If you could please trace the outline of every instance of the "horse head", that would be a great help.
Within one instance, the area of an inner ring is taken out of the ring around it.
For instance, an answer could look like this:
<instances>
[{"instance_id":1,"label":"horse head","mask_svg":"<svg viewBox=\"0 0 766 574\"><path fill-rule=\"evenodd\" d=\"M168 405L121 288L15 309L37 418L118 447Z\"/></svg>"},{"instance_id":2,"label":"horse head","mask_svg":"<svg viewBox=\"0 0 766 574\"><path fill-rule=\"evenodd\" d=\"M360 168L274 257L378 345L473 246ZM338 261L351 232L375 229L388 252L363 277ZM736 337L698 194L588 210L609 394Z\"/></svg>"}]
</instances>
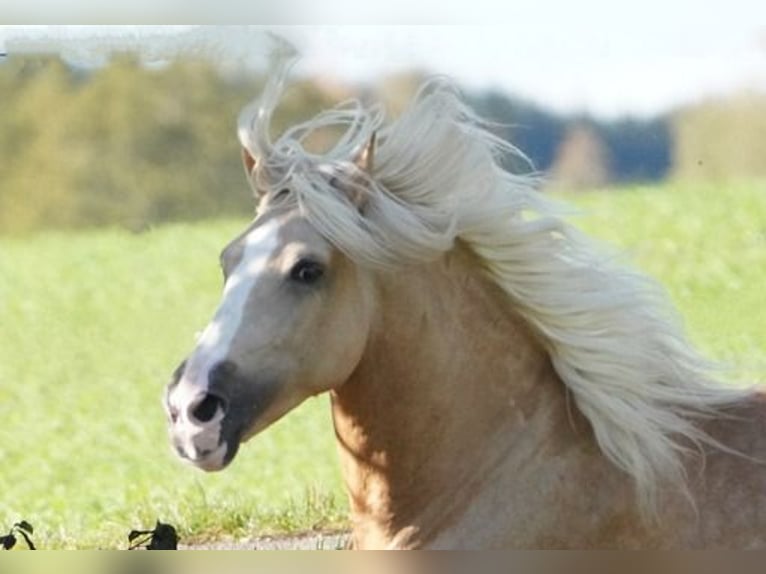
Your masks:
<instances>
[{"instance_id":1,"label":"horse head","mask_svg":"<svg viewBox=\"0 0 766 574\"><path fill-rule=\"evenodd\" d=\"M304 162L288 175L282 174L256 186L259 203L257 218L222 250L219 260L224 279L222 300L210 323L200 334L195 348L176 370L167 389L165 403L171 429L172 440L179 455L205 470L222 470L236 455L239 445L309 397L339 386L350 374L364 351L372 301L368 287L369 275L324 238L302 212L295 188L308 180L324 182L334 198L357 210L363 207L364 183L372 166L374 137L348 161ZM246 172L253 178L259 163L246 148L243 154Z\"/></svg>"}]
</instances>

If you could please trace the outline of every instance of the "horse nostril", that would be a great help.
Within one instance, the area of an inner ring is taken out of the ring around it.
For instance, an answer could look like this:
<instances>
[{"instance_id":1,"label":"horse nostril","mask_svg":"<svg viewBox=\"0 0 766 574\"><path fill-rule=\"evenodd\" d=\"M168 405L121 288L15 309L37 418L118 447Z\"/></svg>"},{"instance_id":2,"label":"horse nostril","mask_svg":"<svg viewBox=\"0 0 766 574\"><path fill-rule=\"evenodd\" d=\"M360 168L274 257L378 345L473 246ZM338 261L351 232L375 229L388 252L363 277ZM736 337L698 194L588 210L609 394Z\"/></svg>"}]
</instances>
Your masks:
<instances>
[{"instance_id":1,"label":"horse nostril","mask_svg":"<svg viewBox=\"0 0 766 574\"><path fill-rule=\"evenodd\" d=\"M191 417L195 420L202 423L206 423L213 419L219 408L225 411L225 402L219 397L212 394L206 394L202 401L193 406L191 413Z\"/></svg>"}]
</instances>

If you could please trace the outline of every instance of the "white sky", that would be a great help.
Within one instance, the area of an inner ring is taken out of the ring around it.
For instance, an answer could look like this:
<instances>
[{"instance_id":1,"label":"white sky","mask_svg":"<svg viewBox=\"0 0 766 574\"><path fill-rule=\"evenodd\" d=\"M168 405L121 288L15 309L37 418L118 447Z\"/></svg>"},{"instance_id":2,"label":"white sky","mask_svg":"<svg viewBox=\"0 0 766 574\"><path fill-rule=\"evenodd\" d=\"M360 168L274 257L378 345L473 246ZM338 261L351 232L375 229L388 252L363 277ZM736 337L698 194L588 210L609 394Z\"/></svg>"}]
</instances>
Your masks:
<instances>
[{"instance_id":1,"label":"white sky","mask_svg":"<svg viewBox=\"0 0 766 574\"><path fill-rule=\"evenodd\" d=\"M416 65L453 76L471 87L498 87L565 111L589 111L605 115L654 113L682 103L741 88L766 89L766 8L753 8L765 15L760 21L735 14L717 20L712 12L685 27L668 23L658 24L642 12L589 23L574 11L570 14L560 13L554 21L528 8L530 13L517 24L504 25L408 28L366 27L341 30L315 27L285 32L305 53L304 69L328 75L373 79L380 74Z\"/></svg>"},{"instance_id":2,"label":"white sky","mask_svg":"<svg viewBox=\"0 0 766 574\"><path fill-rule=\"evenodd\" d=\"M766 0L645 0L634 2L583 0L551 3L478 0L468 3L476 10L467 16L463 11L467 5L429 0L410 0L416 11L408 10L408 21L423 21L431 10L438 10L440 22L466 21L467 25L416 26L336 25L277 26L271 28L290 38L304 54L298 71L345 79L373 80L385 74L415 67L451 76L472 88L497 87L562 111L585 111L608 116L624 114L646 115L715 94L748 87L766 92ZM305 2L301 13L302 20L331 22L396 20L390 3L337 0L330 4L322 3L322 13ZM46 39L95 33L118 37L128 30L139 35L158 32L151 27L97 27L90 28L0 27L0 43L22 32ZM219 30L215 39L241 43L233 51L263 52L263 34L242 43L242 36ZM473 24L481 19L494 24ZM344 12L338 5L348 4Z\"/></svg>"}]
</instances>

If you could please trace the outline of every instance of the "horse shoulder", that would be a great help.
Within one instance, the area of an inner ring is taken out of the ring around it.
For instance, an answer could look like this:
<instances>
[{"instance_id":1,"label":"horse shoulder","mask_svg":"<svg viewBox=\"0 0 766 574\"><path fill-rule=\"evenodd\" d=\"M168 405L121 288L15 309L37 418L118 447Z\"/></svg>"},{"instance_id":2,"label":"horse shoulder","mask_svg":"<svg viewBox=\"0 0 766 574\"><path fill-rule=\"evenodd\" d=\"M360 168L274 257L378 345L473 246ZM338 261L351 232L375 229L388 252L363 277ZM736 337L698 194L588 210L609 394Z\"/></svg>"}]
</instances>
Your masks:
<instances>
[{"instance_id":1,"label":"horse shoulder","mask_svg":"<svg viewBox=\"0 0 766 574\"><path fill-rule=\"evenodd\" d=\"M700 541L705 548L720 547L741 548L766 546L766 391L759 391L751 398L727 410L723 416L707 421L702 425L703 429L725 448L706 447L704 455L689 465L689 482L698 512L697 528Z\"/></svg>"}]
</instances>

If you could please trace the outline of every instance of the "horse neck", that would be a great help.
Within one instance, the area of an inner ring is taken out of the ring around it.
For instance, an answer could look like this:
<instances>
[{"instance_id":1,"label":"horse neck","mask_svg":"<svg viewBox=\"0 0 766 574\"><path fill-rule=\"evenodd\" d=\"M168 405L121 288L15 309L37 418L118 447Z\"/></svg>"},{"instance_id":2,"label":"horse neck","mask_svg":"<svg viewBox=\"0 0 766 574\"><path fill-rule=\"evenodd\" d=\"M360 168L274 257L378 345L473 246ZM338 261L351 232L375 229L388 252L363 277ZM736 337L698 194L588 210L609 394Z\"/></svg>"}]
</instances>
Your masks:
<instances>
[{"instance_id":1,"label":"horse neck","mask_svg":"<svg viewBox=\"0 0 766 574\"><path fill-rule=\"evenodd\" d=\"M333 413L344 476L349 490L357 544L364 546L423 544L449 521L454 521L471 501L466 490L479 491L478 482L488 479L496 465L507 463L511 448L534 449L536 441L544 441L567 418L563 388L543 349L520 318L510 308L502 291L480 271L480 264L469 250L460 246L437 263L400 273L382 276L378 285L378 313L364 356L351 378L332 394ZM523 445L512 436L524 427Z\"/></svg>"}]
</instances>

